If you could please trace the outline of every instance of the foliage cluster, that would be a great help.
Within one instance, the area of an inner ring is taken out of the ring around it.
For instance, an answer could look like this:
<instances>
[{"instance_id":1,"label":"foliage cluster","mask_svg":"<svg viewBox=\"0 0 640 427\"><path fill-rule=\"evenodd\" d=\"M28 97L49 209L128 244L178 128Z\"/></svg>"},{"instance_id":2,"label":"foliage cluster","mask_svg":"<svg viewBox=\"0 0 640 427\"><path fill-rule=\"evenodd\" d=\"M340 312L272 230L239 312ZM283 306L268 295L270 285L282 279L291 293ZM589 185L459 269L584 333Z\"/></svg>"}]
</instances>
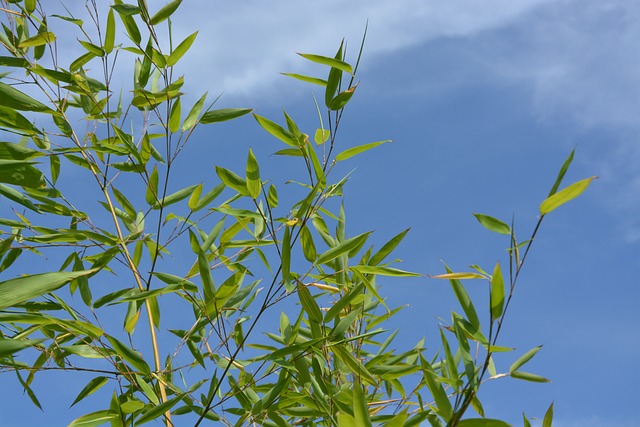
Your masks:
<instances>
[{"instance_id":1,"label":"foliage cluster","mask_svg":"<svg viewBox=\"0 0 640 427\"><path fill-rule=\"evenodd\" d=\"M12 202L13 212L2 212L0 236L0 373L13 373L34 405L41 407L32 380L50 370L92 374L71 405L84 404L93 411L70 422L69 426L136 426L155 420L174 425L331 426L506 426L505 422L485 417L477 392L485 380L506 376L536 382L548 380L520 369L540 350L539 346L517 358L506 373L498 373L491 355L513 349L498 345L498 338L522 267L544 215L583 192L592 178L558 189L574 154L567 159L547 199L540 205L540 219L530 239L518 242L512 226L487 215L475 215L483 226L508 238L508 270L497 263L489 273L476 265L473 272L448 272L434 277L448 280L463 310L441 328L441 351L428 356L422 340L406 351L395 350L395 333L381 327L399 308L388 307L378 285L380 278L420 276L393 266L392 253L408 232L404 230L377 249L367 244L371 231L349 237L340 199L348 177L333 178L334 166L387 141L343 149L337 136L344 109L355 94L360 53L352 66L342 43L334 56L300 54L304 58L327 68L326 79L294 74L288 76L319 86L325 97L317 104L319 128L306 134L285 111L282 125L245 108L214 108L205 94L190 106L180 90L186 80L173 72L197 39L197 31L181 40L173 40L171 17L179 8L182 0L173 0L158 8L115 0L108 7L87 0L85 22L71 13L48 13L49 4L36 0L2 0L0 75L0 129L7 141L0 142L0 196ZM290 203L294 193L267 179L251 148L242 172L215 166L219 184L210 188L197 182L173 191L178 159L198 128L250 115L265 131L285 146L277 153L303 165L305 175L289 177L305 194ZM488 283L489 318L482 321L461 281L475 278ZM76 58L59 57L58 36L49 25L53 21L75 36L84 53ZM132 57L132 92L114 93L114 73ZM295 315L280 309L279 326L265 320L265 313L282 307L285 299L296 301ZM39 274L28 269L38 255L48 270ZM189 266L178 265L169 253L189 254ZM77 179L64 179L69 173L92 190L76 192ZM551 426L552 406L542 422Z\"/></svg>"}]
</instances>

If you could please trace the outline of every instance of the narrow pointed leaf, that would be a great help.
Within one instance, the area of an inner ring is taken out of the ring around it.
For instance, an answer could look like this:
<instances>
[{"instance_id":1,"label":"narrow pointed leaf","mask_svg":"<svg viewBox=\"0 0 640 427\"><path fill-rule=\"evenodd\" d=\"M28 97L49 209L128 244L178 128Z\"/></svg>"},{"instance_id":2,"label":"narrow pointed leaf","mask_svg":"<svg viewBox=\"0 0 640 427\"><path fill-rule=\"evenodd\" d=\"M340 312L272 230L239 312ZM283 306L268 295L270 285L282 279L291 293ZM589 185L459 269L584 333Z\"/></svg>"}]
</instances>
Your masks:
<instances>
[{"instance_id":1,"label":"narrow pointed leaf","mask_svg":"<svg viewBox=\"0 0 640 427\"><path fill-rule=\"evenodd\" d=\"M366 151L367 151L378 146L392 141L390 140L383 140L385 141L380 141L366 144L350 148L340 153L336 156L336 161L342 161Z\"/></svg>"},{"instance_id":2,"label":"narrow pointed leaf","mask_svg":"<svg viewBox=\"0 0 640 427\"><path fill-rule=\"evenodd\" d=\"M503 222L493 217L481 214L473 214L480 223L486 228L491 231L501 234L509 235L511 234L511 230L510 226Z\"/></svg>"},{"instance_id":3,"label":"narrow pointed leaf","mask_svg":"<svg viewBox=\"0 0 640 427\"><path fill-rule=\"evenodd\" d=\"M368 238L371 232L367 232L348 239L334 247L328 250L319 256L317 260L317 264L323 264L328 262L344 254L349 252L353 249L357 247L361 247Z\"/></svg>"},{"instance_id":4,"label":"narrow pointed leaf","mask_svg":"<svg viewBox=\"0 0 640 427\"><path fill-rule=\"evenodd\" d=\"M107 17L107 23L103 48L106 53L111 53L114 47L115 39L116 25L115 21L114 12L112 8L110 8Z\"/></svg>"},{"instance_id":5,"label":"narrow pointed leaf","mask_svg":"<svg viewBox=\"0 0 640 427\"><path fill-rule=\"evenodd\" d=\"M0 338L0 358L9 356L23 349L28 348L41 343L44 339L33 340L19 339L10 339Z\"/></svg>"},{"instance_id":6,"label":"narrow pointed leaf","mask_svg":"<svg viewBox=\"0 0 640 427\"><path fill-rule=\"evenodd\" d=\"M542 346L538 346L526 352L523 356L522 356L515 361L510 367L509 371L511 373L516 371L534 357L542 348Z\"/></svg>"},{"instance_id":7,"label":"narrow pointed leaf","mask_svg":"<svg viewBox=\"0 0 640 427\"><path fill-rule=\"evenodd\" d=\"M406 271L390 267L380 266L360 265L350 267L350 270L359 272L362 274L369 274L385 276L396 277L420 277L421 274Z\"/></svg>"},{"instance_id":8,"label":"narrow pointed leaf","mask_svg":"<svg viewBox=\"0 0 640 427\"><path fill-rule=\"evenodd\" d=\"M276 123L270 120L256 114L253 114L254 117L259 124L264 129L272 135L288 145L297 146L296 140L290 132L286 130Z\"/></svg>"},{"instance_id":9,"label":"narrow pointed leaf","mask_svg":"<svg viewBox=\"0 0 640 427\"><path fill-rule=\"evenodd\" d=\"M251 113L254 109L244 108L224 108L226 109L211 110L204 113L200 119L200 123L204 124L208 124L217 122L221 122L231 120L242 116Z\"/></svg>"},{"instance_id":10,"label":"narrow pointed leaf","mask_svg":"<svg viewBox=\"0 0 640 427\"><path fill-rule=\"evenodd\" d=\"M148 22L152 25L156 25L165 20L169 18L180 5L182 2L182 0L174 0L168 3L152 16Z\"/></svg>"},{"instance_id":11,"label":"narrow pointed leaf","mask_svg":"<svg viewBox=\"0 0 640 427\"><path fill-rule=\"evenodd\" d=\"M516 371L510 373L510 376L515 379L518 379L532 382L543 383L552 382L549 379L539 375L526 372Z\"/></svg>"},{"instance_id":12,"label":"narrow pointed leaf","mask_svg":"<svg viewBox=\"0 0 640 427\"><path fill-rule=\"evenodd\" d=\"M233 172L222 167L216 166L216 172L218 176L225 185L230 188L245 196L249 196L249 193L247 189L247 185L246 181L241 178Z\"/></svg>"},{"instance_id":13,"label":"narrow pointed leaf","mask_svg":"<svg viewBox=\"0 0 640 427\"><path fill-rule=\"evenodd\" d=\"M575 149L573 149L563 164L559 172L556 180L549 193L547 197L549 197L556 193L565 175L573 160L575 152Z\"/></svg>"},{"instance_id":14,"label":"narrow pointed leaf","mask_svg":"<svg viewBox=\"0 0 640 427\"><path fill-rule=\"evenodd\" d=\"M0 309L7 308L25 302L54 291L74 279L94 273L97 269L72 272L58 272L38 274L11 279L6 281L0 282Z\"/></svg>"},{"instance_id":15,"label":"narrow pointed leaf","mask_svg":"<svg viewBox=\"0 0 640 427\"><path fill-rule=\"evenodd\" d=\"M298 74L286 73L280 73L282 74L289 77L309 83L316 84L324 87L327 83L327 81L322 79L303 75Z\"/></svg>"},{"instance_id":16,"label":"narrow pointed leaf","mask_svg":"<svg viewBox=\"0 0 640 427\"><path fill-rule=\"evenodd\" d=\"M494 419L480 418L469 418L460 421L457 425L460 427L511 427L511 425L503 421Z\"/></svg>"},{"instance_id":17,"label":"narrow pointed leaf","mask_svg":"<svg viewBox=\"0 0 640 427\"><path fill-rule=\"evenodd\" d=\"M302 284L303 283L298 282L297 287L298 291L298 295L303 308L308 315L310 320L318 323L322 323L323 316L321 311L317 303L310 292L307 287Z\"/></svg>"},{"instance_id":18,"label":"narrow pointed leaf","mask_svg":"<svg viewBox=\"0 0 640 427\"><path fill-rule=\"evenodd\" d=\"M259 166L256 158L251 149L249 150L246 168L246 187L250 197L253 199L257 199L261 192L261 186Z\"/></svg>"},{"instance_id":19,"label":"narrow pointed leaf","mask_svg":"<svg viewBox=\"0 0 640 427\"><path fill-rule=\"evenodd\" d=\"M167 60L167 66L171 66L175 65L190 48L194 42L198 34L198 30L184 39L173 51L169 56Z\"/></svg>"},{"instance_id":20,"label":"narrow pointed leaf","mask_svg":"<svg viewBox=\"0 0 640 427\"><path fill-rule=\"evenodd\" d=\"M79 402L85 398L95 392L103 386L108 382L108 377L99 376L90 380L84 388L80 392L74 401L71 405L72 406Z\"/></svg>"},{"instance_id":21,"label":"narrow pointed leaf","mask_svg":"<svg viewBox=\"0 0 640 427\"><path fill-rule=\"evenodd\" d=\"M42 32L19 43L18 47L21 48L42 46L52 42L56 40L55 34L51 32Z\"/></svg>"},{"instance_id":22,"label":"narrow pointed leaf","mask_svg":"<svg viewBox=\"0 0 640 427\"><path fill-rule=\"evenodd\" d=\"M502 315L504 306L505 294L505 288L504 281L499 262L495 266L493 273L491 281L491 290L490 294L491 298L491 316L492 320L496 320Z\"/></svg>"},{"instance_id":23,"label":"narrow pointed leaf","mask_svg":"<svg viewBox=\"0 0 640 427\"><path fill-rule=\"evenodd\" d=\"M542 427L552 427L553 416L554 410L554 404L552 403L546 412L544 417L543 420Z\"/></svg>"},{"instance_id":24,"label":"narrow pointed leaf","mask_svg":"<svg viewBox=\"0 0 640 427\"><path fill-rule=\"evenodd\" d=\"M572 184L560 191L547 198L540 206L540 213L543 215L547 214L564 204L577 197L584 192L592 181L598 177L594 176L577 182Z\"/></svg>"},{"instance_id":25,"label":"narrow pointed leaf","mask_svg":"<svg viewBox=\"0 0 640 427\"><path fill-rule=\"evenodd\" d=\"M45 105L29 96L19 91L11 86L4 83L0 82L0 105L12 108L12 109L24 111L31 111L38 112L53 113L55 112Z\"/></svg>"},{"instance_id":26,"label":"narrow pointed leaf","mask_svg":"<svg viewBox=\"0 0 640 427\"><path fill-rule=\"evenodd\" d=\"M67 427L96 427L104 424L116 418L119 415L115 412L110 410L102 410L96 412L90 413L82 416L72 421Z\"/></svg>"},{"instance_id":27,"label":"narrow pointed leaf","mask_svg":"<svg viewBox=\"0 0 640 427\"><path fill-rule=\"evenodd\" d=\"M329 66L351 74L354 72L351 65L341 60L334 58L327 57L313 54L307 54L299 53L297 54L313 62Z\"/></svg>"}]
</instances>

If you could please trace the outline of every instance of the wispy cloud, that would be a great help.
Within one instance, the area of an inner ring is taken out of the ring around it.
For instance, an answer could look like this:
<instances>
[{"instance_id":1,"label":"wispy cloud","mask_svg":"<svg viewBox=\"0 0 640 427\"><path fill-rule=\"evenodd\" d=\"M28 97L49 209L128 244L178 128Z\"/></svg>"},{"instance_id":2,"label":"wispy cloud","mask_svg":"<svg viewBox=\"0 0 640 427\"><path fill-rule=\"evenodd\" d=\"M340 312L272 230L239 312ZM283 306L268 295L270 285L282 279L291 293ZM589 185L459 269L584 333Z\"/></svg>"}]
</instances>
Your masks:
<instances>
[{"instance_id":1,"label":"wispy cloud","mask_svg":"<svg viewBox=\"0 0 640 427\"><path fill-rule=\"evenodd\" d=\"M273 2L251 1L222 3L199 0L189 3L189 10L176 17L175 29L184 36L196 29L200 30L197 45L189 60L189 73L199 81L216 86L232 93L246 93L268 87L277 77L279 72L290 69L293 61L297 61L293 52L307 52L333 54L343 36L354 45L360 41L366 21L371 24L367 42L367 57L378 57L395 50L409 47L442 37L465 36L505 25L549 0L524 0L516 2L502 0L445 2L432 0L377 0L348 2L333 0L303 2L292 0Z\"/></svg>"}]
</instances>

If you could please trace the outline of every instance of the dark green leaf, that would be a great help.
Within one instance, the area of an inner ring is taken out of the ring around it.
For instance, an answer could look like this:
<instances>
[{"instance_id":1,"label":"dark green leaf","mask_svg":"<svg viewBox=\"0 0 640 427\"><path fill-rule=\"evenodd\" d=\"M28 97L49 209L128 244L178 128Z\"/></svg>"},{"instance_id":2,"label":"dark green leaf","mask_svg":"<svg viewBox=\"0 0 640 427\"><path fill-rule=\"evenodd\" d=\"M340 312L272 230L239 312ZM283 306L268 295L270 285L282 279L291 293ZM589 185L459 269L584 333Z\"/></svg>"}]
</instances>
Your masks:
<instances>
[{"instance_id":1,"label":"dark green leaf","mask_svg":"<svg viewBox=\"0 0 640 427\"><path fill-rule=\"evenodd\" d=\"M90 380L84 388L80 392L74 401L71 405L72 406L79 402L85 398L95 392L103 386L108 382L108 377L99 376Z\"/></svg>"},{"instance_id":2,"label":"dark green leaf","mask_svg":"<svg viewBox=\"0 0 640 427\"><path fill-rule=\"evenodd\" d=\"M313 54L307 54L299 53L297 54L313 62L318 63L332 67L348 73L352 74L353 72L351 65L339 59L322 56Z\"/></svg>"},{"instance_id":3,"label":"dark green leaf","mask_svg":"<svg viewBox=\"0 0 640 427\"><path fill-rule=\"evenodd\" d=\"M217 122L221 122L231 120L240 117L249 113L253 111L253 109L243 108L224 108L226 109L211 110L204 113L200 119L200 123L204 124L208 124Z\"/></svg>"},{"instance_id":4,"label":"dark green leaf","mask_svg":"<svg viewBox=\"0 0 640 427\"><path fill-rule=\"evenodd\" d=\"M19 91L11 86L4 83L0 82L0 105L8 107L16 110L27 111L42 112L52 114L56 113L55 112L42 103Z\"/></svg>"}]
</instances>

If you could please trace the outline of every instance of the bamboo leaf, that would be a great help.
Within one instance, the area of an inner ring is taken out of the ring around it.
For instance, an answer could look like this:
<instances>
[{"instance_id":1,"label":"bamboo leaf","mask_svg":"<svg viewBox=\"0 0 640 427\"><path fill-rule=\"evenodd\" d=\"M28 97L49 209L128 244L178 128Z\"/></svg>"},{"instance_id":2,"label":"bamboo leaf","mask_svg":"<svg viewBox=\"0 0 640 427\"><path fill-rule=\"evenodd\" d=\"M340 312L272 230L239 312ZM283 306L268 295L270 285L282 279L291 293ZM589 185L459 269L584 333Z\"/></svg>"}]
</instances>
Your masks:
<instances>
[{"instance_id":1,"label":"bamboo leaf","mask_svg":"<svg viewBox=\"0 0 640 427\"><path fill-rule=\"evenodd\" d=\"M349 253L353 248L361 247L368 238L371 232L367 232L346 240L343 242L328 250L319 256L317 260L317 264L324 264L346 253Z\"/></svg>"},{"instance_id":2,"label":"bamboo leaf","mask_svg":"<svg viewBox=\"0 0 640 427\"><path fill-rule=\"evenodd\" d=\"M161 200L153 205L153 209L158 209L161 207L166 207L170 205L178 202L185 199L190 196L191 196L192 192L196 189L198 185L191 185L175 192L170 195L165 197Z\"/></svg>"},{"instance_id":3,"label":"bamboo leaf","mask_svg":"<svg viewBox=\"0 0 640 427\"><path fill-rule=\"evenodd\" d=\"M329 66L351 74L354 72L351 65L339 59L323 56L312 54L297 53L301 56L313 62Z\"/></svg>"},{"instance_id":4,"label":"bamboo leaf","mask_svg":"<svg viewBox=\"0 0 640 427\"><path fill-rule=\"evenodd\" d=\"M500 266L499 261L495 266L491 280L491 290L490 294L491 304L491 319L494 320L498 319L502 315L504 306L505 294L505 287L503 277Z\"/></svg>"},{"instance_id":5,"label":"bamboo leaf","mask_svg":"<svg viewBox=\"0 0 640 427\"><path fill-rule=\"evenodd\" d=\"M572 162L574 157L575 149L573 149L563 164L553 185L547 197L549 197L556 193L566 173Z\"/></svg>"},{"instance_id":6,"label":"bamboo leaf","mask_svg":"<svg viewBox=\"0 0 640 427\"><path fill-rule=\"evenodd\" d=\"M334 98L333 98L329 104L329 109L335 111L340 110L345 107L352 97L357 87L357 83L355 86L351 87L344 91L340 93Z\"/></svg>"},{"instance_id":7,"label":"bamboo leaf","mask_svg":"<svg viewBox=\"0 0 640 427\"><path fill-rule=\"evenodd\" d=\"M186 131L192 128L198 121L199 116L201 112L205 102L207 94L205 93L193 106L187 116L183 123L182 128L183 131Z\"/></svg>"},{"instance_id":8,"label":"bamboo leaf","mask_svg":"<svg viewBox=\"0 0 640 427\"><path fill-rule=\"evenodd\" d=\"M17 110L24 111L44 112L45 113L54 114L55 112L45 105L29 96L19 91L11 86L4 83L0 82L0 105Z\"/></svg>"},{"instance_id":9,"label":"bamboo leaf","mask_svg":"<svg viewBox=\"0 0 640 427\"><path fill-rule=\"evenodd\" d=\"M473 214L480 223L482 225L489 230L500 234L511 235L511 230L510 226L503 222L493 217L481 214L477 214Z\"/></svg>"},{"instance_id":10,"label":"bamboo leaf","mask_svg":"<svg viewBox=\"0 0 640 427\"><path fill-rule=\"evenodd\" d=\"M509 371L511 373L516 371L534 357L542 348L542 346L537 346L527 352L519 358L510 366Z\"/></svg>"},{"instance_id":11,"label":"bamboo leaf","mask_svg":"<svg viewBox=\"0 0 640 427\"><path fill-rule=\"evenodd\" d=\"M124 360L131 364L134 368L138 369L142 373L148 375L151 371L149 366L141 355L115 338L115 337L109 335L105 335L111 344L115 352Z\"/></svg>"},{"instance_id":12,"label":"bamboo leaf","mask_svg":"<svg viewBox=\"0 0 640 427\"><path fill-rule=\"evenodd\" d=\"M169 18L175 11L179 7L183 0L174 0L168 3L152 16L149 21L149 25L156 25Z\"/></svg>"},{"instance_id":13,"label":"bamboo leaf","mask_svg":"<svg viewBox=\"0 0 640 427\"><path fill-rule=\"evenodd\" d=\"M309 83L316 84L324 87L327 83L327 81L322 79L303 75L298 74L286 73L280 73L282 74L289 77Z\"/></svg>"},{"instance_id":14,"label":"bamboo leaf","mask_svg":"<svg viewBox=\"0 0 640 427\"><path fill-rule=\"evenodd\" d=\"M106 423L116 418L119 415L115 412L110 410L105 410L103 411L98 411L87 414L73 420L67 427L96 427Z\"/></svg>"},{"instance_id":15,"label":"bamboo leaf","mask_svg":"<svg viewBox=\"0 0 640 427\"><path fill-rule=\"evenodd\" d=\"M289 145L294 146L298 146L295 137L288 131L283 128L279 125L272 121L256 114L253 114L254 117L259 124L264 129L269 133L283 142Z\"/></svg>"},{"instance_id":16,"label":"bamboo leaf","mask_svg":"<svg viewBox=\"0 0 640 427\"><path fill-rule=\"evenodd\" d=\"M307 312L310 320L317 323L322 323L323 317L322 313L315 299L310 292L307 287L302 284L303 283L298 282L297 285L299 299L305 312Z\"/></svg>"},{"instance_id":17,"label":"bamboo leaf","mask_svg":"<svg viewBox=\"0 0 640 427\"><path fill-rule=\"evenodd\" d=\"M169 56L167 60L167 66L171 67L175 65L186 53L190 48L194 42L198 34L198 30L185 38L173 51Z\"/></svg>"},{"instance_id":18,"label":"bamboo leaf","mask_svg":"<svg viewBox=\"0 0 640 427\"><path fill-rule=\"evenodd\" d=\"M519 371L515 371L510 373L510 376L515 379L519 379L532 382L543 383L551 382L552 381L540 375L524 372Z\"/></svg>"},{"instance_id":19,"label":"bamboo leaf","mask_svg":"<svg viewBox=\"0 0 640 427\"><path fill-rule=\"evenodd\" d=\"M226 109L211 110L204 113L200 119L200 124L207 124L226 121L234 119L245 115L252 112L254 109L244 108L224 108Z\"/></svg>"},{"instance_id":20,"label":"bamboo leaf","mask_svg":"<svg viewBox=\"0 0 640 427\"><path fill-rule=\"evenodd\" d=\"M99 376L90 380L84 388L79 393L74 401L71 405L72 406L79 402L88 396L95 392L103 386L108 382L108 377Z\"/></svg>"},{"instance_id":21,"label":"bamboo leaf","mask_svg":"<svg viewBox=\"0 0 640 427\"><path fill-rule=\"evenodd\" d=\"M230 188L245 196L249 196L249 193L247 189L247 185L246 181L241 178L233 172L222 167L216 166L216 172L218 176L225 185Z\"/></svg>"},{"instance_id":22,"label":"bamboo leaf","mask_svg":"<svg viewBox=\"0 0 640 427\"><path fill-rule=\"evenodd\" d=\"M71 272L56 272L30 275L0 282L0 310L17 305L54 291L74 279L95 273L99 269L90 269L90 270Z\"/></svg>"},{"instance_id":23,"label":"bamboo leaf","mask_svg":"<svg viewBox=\"0 0 640 427\"><path fill-rule=\"evenodd\" d=\"M23 349L31 347L40 343L44 341L44 339L33 340L23 339L10 339L0 338L0 358L10 356L15 353Z\"/></svg>"},{"instance_id":24,"label":"bamboo leaf","mask_svg":"<svg viewBox=\"0 0 640 427\"><path fill-rule=\"evenodd\" d=\"M250 197L254 200L258 198L261 192L261 186L259 166L257 160L250 147L249 151L246 168L246 187Z\"/></svg>"},{"instance_id":25,"label":"bamboo leaf","mask_svg":"<svg viewBox=\"0 0 640 427\"><path fill-rule=\"evenodd\" d=\"M356 422L358 427L371 427L372 425L371 419L369 415L368 407L363 390L359 384L354 384L353 389L353 406L354 418Z\"/></svg>"},{"instance_id":26,"label":"bamboo leaf","mask_svg":"<svg viewBox=\"0 0 640 427\"><path fill-rule=\"evenodd\" d=\"M107 23L106 27L105 38L103 47L104 51L108 54L112 52L114 47L115 39L116 26L114 12L112 8L110 8L107 17Z\"/></svg>"},{"instance_id":27,"label":"bamboo leaf","mask_svg":"<svg viewBox=\"0 0 640 427\"><path fill-rule=\"evenodd\" d=\"M546 412L544 417L543 420L542 427L552 427L553 416L554 410L554 403L552 403Z\"/></svg>"},{"instance_id":28,"label":"bamboo leaf","mask_svg":"<svg viewBox=\"0 0 640 427\"><path fill-rule=\"evenodd\" d=\"M369 274L386 276L397 277L420 277L421 274L406 271L390 267L380 266L360 265L349 267L350 270L359 272L362 274Z\"/></svg>"},{"instance_id":29,"label":"bamboo leaf","mask_svg":"<svg viewBox=\"0 0 640 427\"><path fill-rule=\"evenodd\" d=\"M540 205L540 213L543 215L547 214L580 195L584 192L592 181L598 177L594 176L577 182L550 196Z\"/></svg>"},{"instance_id":30,"label":"bamboo leaf","mask_svg":"<svg viewBox=\"0 0 640 427\"><path fill-rule=\"evenodd\" d=\"M486 279L485 276L477 273L469 272L456 272L454 273L448 273L439 275L431 276L429 277L436 279L449 279L449 280L453 279L457 280L476 279Z\"/></svg>"},{"instance_id":31,"label":"bamboo leaf","mask_svg":"<svg viewBox=\"0 0 640 427\"><path fill-rule=\"evenodd\" d=\"M366 144L354 147L348 149L343 151L336 156L336 161L340 161L345 160L361 153L369 150L378 146L392 141L390 140L383 140L385 141L380 141Z\"/></svg>"},{"instance_id":32,"label":"bamboo leaf","mask_svg":"<svg viewBox=\"0 0 640 427\"><path fill-rule=\"evenodd\" d=\"M55 34L51 32L42 32L19 43L18 46L20 48L34 47L41 46L51 43L56 40Z\"/></svg>"},{"instance_id":33,"label":"bamboo leaf","mask_svg":"<svg viewBox=\"0 0 640 427\"><path fill-rule=\"evenodd\" d=\"M480 418L467 418L469 419L464 419L460 421L457 425L460 427L511 427L511 425L503 421L494 419Z\"/></svg>"}]
</instances>

